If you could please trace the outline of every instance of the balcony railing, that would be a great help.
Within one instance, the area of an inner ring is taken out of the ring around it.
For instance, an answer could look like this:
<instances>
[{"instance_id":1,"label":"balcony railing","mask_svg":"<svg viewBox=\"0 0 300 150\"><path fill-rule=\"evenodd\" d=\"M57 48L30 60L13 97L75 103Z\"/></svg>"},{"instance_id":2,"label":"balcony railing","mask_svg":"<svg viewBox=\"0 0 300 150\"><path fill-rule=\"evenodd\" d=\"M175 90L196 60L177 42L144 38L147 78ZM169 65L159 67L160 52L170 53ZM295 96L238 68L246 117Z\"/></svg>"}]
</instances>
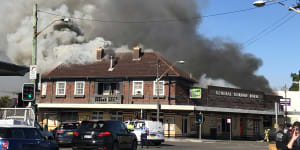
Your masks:
<instances>
[{"instance_id":1,"label":"balcony railing","mask_svg":"<svg viewBox=\"0 0 300 150\"><path fill-rule=\"evenodd\" d=\"M95 95L94 103L99 104L121 104L122 102L122 96L120 95L97 95L96 97Z\"/></svg>"}]
</instances>

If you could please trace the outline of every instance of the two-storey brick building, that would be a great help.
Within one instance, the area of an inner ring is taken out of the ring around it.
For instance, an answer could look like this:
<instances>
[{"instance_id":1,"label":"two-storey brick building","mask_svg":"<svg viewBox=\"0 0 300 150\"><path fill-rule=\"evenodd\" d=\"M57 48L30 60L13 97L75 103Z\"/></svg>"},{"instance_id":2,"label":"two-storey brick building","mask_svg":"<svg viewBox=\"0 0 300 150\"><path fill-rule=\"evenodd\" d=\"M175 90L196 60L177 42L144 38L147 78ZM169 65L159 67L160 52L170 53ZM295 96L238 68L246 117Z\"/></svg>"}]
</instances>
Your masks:
<instances>
[{"instance_id":1,"label":"two-storey brick building","mask_svg":"<svg viewBox=\"0 0 300 150\"><path fill-rule=\"evenodd\" d=\"M90 119L112 119L124 121L136 119L142 119L157 120L156 114L158 98L161 104L159 120L164 123L165 135L176 136L186 136L197 135L199 131L199 127L195 121L195 112L201 111L204 115L205 120L202 125L202 132L204 136L215 137L227 137L229 130L229 126L226 122L228 118L232 119L232 137L258 137L263 135L264 128L272 126L274 122L274 102L279 101L279 97L266 95L262 92L218 87L209 87L206 89L202 89L202 97L197 99L190 99L189 92L196 82L189 74L179 69L155 52L151 51L142 52L141 48L136 48L131 52L116 53L112 56L107 53L102 49L97 49L97 61L89 64L78 64L62 65L47 73L42 75L42 80L40 96L37 103L39 110L39 119L44 125L46 122L51 130L62 121L80 121ZM157 86L155 81L158 75L162 77Z\"/></svg>"},{"instance_id":2,"label":"two-storey brick building","mask_svg":"<svg viewBox=\"0 0 300 150\"><path fill-rule=\"evenodd\" d=\"M180 70L153 51L146 52L142 52L140 48L135 48L133 52L125 53L117 53L113 56L107 55L103 49L97 49L97 56L98 61L90 64L80 64L62 65L48 73L42 75L42 80L40 96L38 103L40 118L48 118L48 124L50 128L57 124L57 121L61 121L93 119L117 119L122 121L142 118L147 119L156 120L157 103L158 99L161 105L160 121L168 121L171 125L169 134L181 133L180 129L176 128L175 124L181 124L183 118L175 116L187 116L194 111L193 103L189 98L189 90L196 81L188 74ZM157 74L162 77L157 87L155 82Z\"/></svg>"}]
</instances>

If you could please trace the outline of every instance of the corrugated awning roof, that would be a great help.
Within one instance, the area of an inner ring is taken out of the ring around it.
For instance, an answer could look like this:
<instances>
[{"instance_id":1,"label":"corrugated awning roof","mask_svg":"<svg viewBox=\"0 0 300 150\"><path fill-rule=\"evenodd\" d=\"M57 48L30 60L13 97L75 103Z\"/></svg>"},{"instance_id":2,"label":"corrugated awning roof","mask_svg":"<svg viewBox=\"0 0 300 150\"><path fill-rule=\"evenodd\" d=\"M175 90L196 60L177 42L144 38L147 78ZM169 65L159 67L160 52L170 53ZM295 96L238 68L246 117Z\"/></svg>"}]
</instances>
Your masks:
<instances>
[{"instance_id":1,"label":"corrugated awning roof","mask_svg":"<svg viewBox=\"0 0 300 150\"><path fill-rule=\"evenodd\" d=\"M29 73L29 68L25 66L22 66L14 64L1 61L0 62L0 76L24 76L28 71Z\"/></svg>"}]
</instances>

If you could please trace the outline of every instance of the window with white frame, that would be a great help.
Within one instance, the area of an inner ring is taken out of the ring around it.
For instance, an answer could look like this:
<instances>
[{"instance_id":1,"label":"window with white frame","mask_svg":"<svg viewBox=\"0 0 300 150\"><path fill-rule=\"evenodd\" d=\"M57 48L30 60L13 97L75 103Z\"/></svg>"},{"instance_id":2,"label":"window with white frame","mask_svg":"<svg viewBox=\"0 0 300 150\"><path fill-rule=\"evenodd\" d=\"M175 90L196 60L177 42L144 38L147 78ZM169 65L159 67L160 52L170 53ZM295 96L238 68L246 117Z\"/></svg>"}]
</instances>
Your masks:
<instances>
[{"instance_id":1,"label":"window with white frame","mask_svg":"<svg viewBox=\"0 0 300 150\"><path fill-rule=\"evenodd\" d=\"M65 95L66 86L66 82L56 82L56 95Z\"/></svg>"},{"instance_id":2,"label":"window with white frame","mask_svg":"<svg viewBox=\"0 0 300 150\"><path fill-rule=\"evenodd\" d=\"M43 82L42 85L42 96L45 96L46 95L47 87L47 82Z\"/></svg>"},{"instance_id":3,"label":"window with white frame","mask_svg":"<svg viewBox=\"0 0 300 150\"><path fill-rule=\"evenodd\" d=\"M85 82L83 81L75 81L75 84L74 95L84 95L84 90Z\"/></svg>"},{"instance_id":4,"label":"window with white frame","mask_svg":"<svg viewBox=\"0 0 300 150\"><path fill-rule=\"evenodd\" d=\"M160 96L164 96L164 81L159 81L157 86L157 82L155 80L153 83L154 87L153 85L153 93L154 91L153 95L156 96L157 96L158 91Z\"/></svg>"},{"instance_id":5,"label":"window with white frame","mask_svg":"<svg viewBox=\"0 0 300 150\"><path fill-rule=\"evenodd\" d=\"M103 120L103 112L99 111L95 111L97 112L93 112L92 115L92 120Z\"/></svg>"},{"instance_id":6,"label":"window with white frame","mask_svg":"<svg viewBox=\"0 0 300 150\"><path fill-rule=\"evenodd\" d=\"M143 95L143 81L133 81L133 95Z\"/></svg>"}]
</instances>

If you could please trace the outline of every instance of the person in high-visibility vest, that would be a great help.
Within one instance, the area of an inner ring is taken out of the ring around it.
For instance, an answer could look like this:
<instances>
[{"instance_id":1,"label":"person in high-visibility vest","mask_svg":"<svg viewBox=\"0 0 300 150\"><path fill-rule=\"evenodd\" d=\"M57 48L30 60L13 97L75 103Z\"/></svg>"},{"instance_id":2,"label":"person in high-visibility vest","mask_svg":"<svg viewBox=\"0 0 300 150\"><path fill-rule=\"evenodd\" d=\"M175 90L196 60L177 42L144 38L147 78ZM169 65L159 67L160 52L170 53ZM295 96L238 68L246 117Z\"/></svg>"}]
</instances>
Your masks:
<instances>
[{"instance_id":1,"label":"person in high-visibility vest","mask_svg":"<svg viewBox=\"0 0 300 150\"><path fill-rule=\"evenodd\" d=\"M133 123L128 123L127 126L128 129L132 131L134 128L134 127Z\"/></svg>"},{"instance_id":2,"label":"person in high-visibility vest","mask_svg":"<svg viewBox=\"0 0 300 150\"><path fill-rule=\"evenodd\" d=\"M267 142L269 142L269 133L270 129L265 129L265 136L264 140Z\"/></svg>"}]
</instances>

